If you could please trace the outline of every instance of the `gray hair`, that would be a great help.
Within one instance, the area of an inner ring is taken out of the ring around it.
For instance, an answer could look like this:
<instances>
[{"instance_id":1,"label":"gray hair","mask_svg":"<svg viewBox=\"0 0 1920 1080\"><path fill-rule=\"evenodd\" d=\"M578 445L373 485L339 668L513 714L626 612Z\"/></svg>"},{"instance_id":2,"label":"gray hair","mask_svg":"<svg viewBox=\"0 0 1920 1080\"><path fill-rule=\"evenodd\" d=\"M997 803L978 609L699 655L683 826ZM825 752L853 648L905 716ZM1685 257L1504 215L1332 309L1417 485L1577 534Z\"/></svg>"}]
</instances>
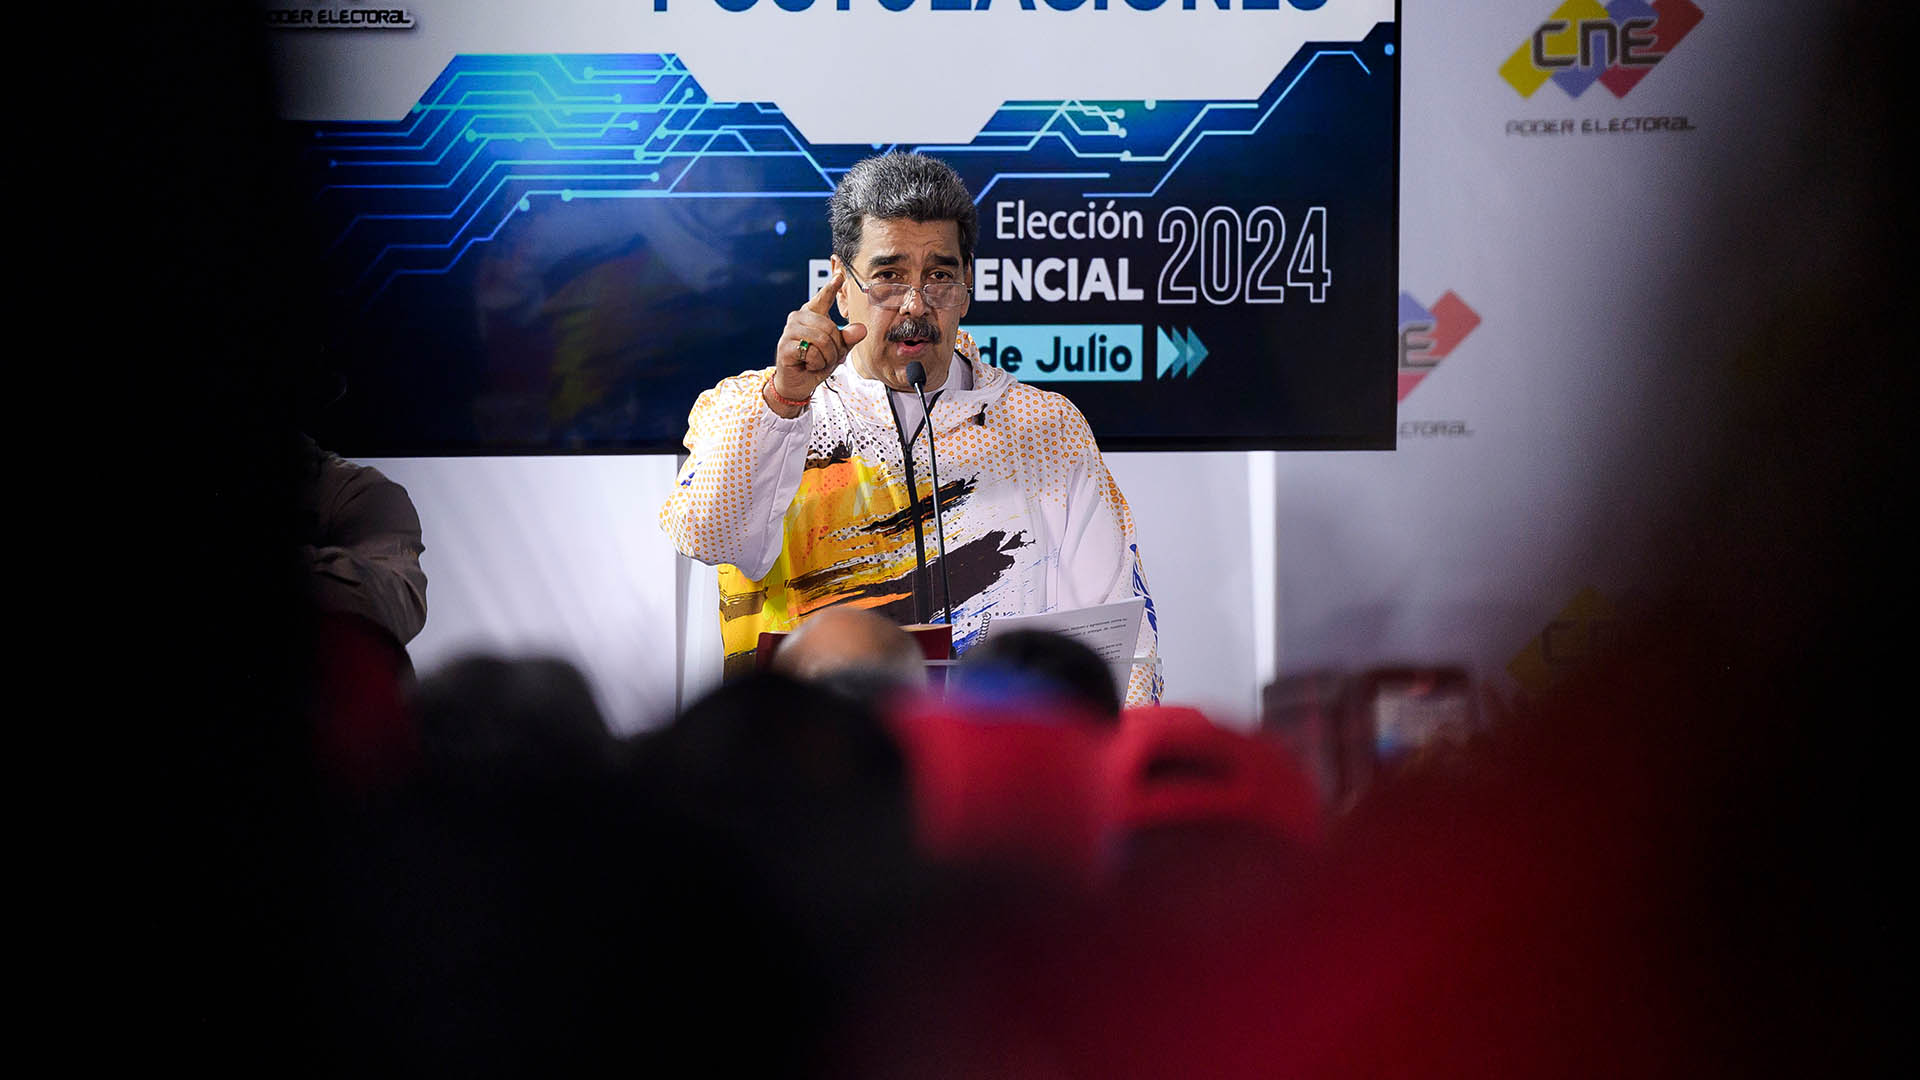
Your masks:
<instances>
[{"instance_id":1,"label":"gray hair","mask_svg":"<svg viewBox=\"0 0 1920 1080\"><path fill-rule=\"evenodd\" d=\"M828 204L833 251L845 263L850 265L859 248L864 220L868 215L878 219L909 219L921 222L955 221L964 265L971 268L978 234L978 222L975 204L963 181L951 167L938 159L915 153L897 152L862 159L843 176Z\"/></svg>"}]
</instances>

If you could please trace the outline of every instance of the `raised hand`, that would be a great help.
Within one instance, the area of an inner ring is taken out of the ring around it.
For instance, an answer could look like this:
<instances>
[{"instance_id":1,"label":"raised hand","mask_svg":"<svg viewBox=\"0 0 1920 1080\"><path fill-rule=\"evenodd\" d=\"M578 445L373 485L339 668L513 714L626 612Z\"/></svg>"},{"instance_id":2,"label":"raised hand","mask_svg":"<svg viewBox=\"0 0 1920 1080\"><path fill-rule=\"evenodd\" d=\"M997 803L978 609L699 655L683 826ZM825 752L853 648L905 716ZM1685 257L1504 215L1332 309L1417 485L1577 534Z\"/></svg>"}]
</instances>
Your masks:
<instances>
[{"instance_id":1,"label":"raised hand","mask_svg":"<svg viewBox=\"0 0 1920 1080\"><path fill-rule=\"evenodd\" d=\"M767 384L765 394L769 407L782 416L797 416L803 407L785 402L805 402L821 382L828 378L866 334L866 325L852 322L843 328L834 323L829 313L835 296L845 278L845 270L836 270L819 292L803 306L789 314L784 330L776 346L773 375Z\"/></svg>"}]
</instances>

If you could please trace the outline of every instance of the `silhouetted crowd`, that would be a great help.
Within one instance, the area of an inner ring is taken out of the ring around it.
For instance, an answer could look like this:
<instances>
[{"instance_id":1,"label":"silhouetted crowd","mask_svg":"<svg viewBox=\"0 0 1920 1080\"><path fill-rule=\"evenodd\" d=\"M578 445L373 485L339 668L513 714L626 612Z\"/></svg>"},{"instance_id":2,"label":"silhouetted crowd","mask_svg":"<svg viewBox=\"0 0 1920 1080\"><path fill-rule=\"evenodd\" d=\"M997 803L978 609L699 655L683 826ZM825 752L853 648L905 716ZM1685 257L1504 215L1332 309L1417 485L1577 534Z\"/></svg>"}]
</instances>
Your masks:
<instances>
[{"instance_id":1,"label":"silhouetted crowd","mask_svg":"<svg viewBox=\"0 0 1920 1080\"><path fill-rule=\"evenodd\" d=\"M1244 734L1177 706L1118 710L1112 671L1077 641L1036 633L977 650L931 685L912 638L876 615L843 610L786 639L766 671L718 687L657 730L623 741L609 735L578 672L560 661L471 658L430 674L405 696L410 738L367 737L364 751L400 760L325 774L311 988L318 1071L425 1069L492 1076L633 1066L671 1072L848 1077L1724 1074L1873 1063L1873 1002L1845 944L1879 930L1861 880L1799 880L1802 861L1838 852L1850 836L1802 830L1833 816L1779 774L1766 711L1731 711L1697 635L1654 626L1550 698L1414 756L1372 755L1363 787L1329 790L1278 724ZM1367 722L1359 701L1330 707L1332 726ZM1862 925L1819 921L1857 903Z\"/></svg>"},{"instance_id":2,"label":"silhouetted crowd","mask_svg":"<svg viewBox=\"0 0 1920 1080\"><path fill-rule=\"evenodd\" d=\"M1075 1065L1076 1044L1050 1045L1042 1004L1023 980L1093 981L1060 1001L1084 1009L1114 985L1113 955L1171 934L1210 955L1214 938L1281 916L1321 854L1322 810L1312 781L1269 741L1220 729L1189 709L1118 710L1113 672L1079 642L1038 634L969 655L946 693L928 687L918 648L904 632L869 612L844 612L794 636L776 656L776 670L715 689L661 729L624 742L609 735L578 672L560 661L471 658L430 674L406 695L405 733L370 732L347 717L317 716L318 727L352 726L358 751L335 739L326 805L317 1004L335 1069L367 1064L507 1075L607 1060L632 1044L699 1050L702 1071L878 1076L1039 1071Z\"/></svg>"}]
</instances>

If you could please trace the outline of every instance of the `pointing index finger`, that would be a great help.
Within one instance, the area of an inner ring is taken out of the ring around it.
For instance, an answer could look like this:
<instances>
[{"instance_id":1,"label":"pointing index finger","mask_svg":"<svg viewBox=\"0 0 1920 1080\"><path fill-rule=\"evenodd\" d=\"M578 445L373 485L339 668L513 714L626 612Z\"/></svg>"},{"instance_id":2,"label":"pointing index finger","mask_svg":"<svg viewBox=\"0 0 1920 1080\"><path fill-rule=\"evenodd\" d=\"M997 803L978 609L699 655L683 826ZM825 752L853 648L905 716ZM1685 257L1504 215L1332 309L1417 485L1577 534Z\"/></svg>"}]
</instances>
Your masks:
<instances>
[{"instance_id":1,"label":"pointing index finger","mask_svg":"<svg viewBox=\"0 0 1920 1080\"><path fill-rule=\"evenodd\" d=\"M804 307L822 315L827 315L831 308L835 295L845 278L845 269L836 269L831 277L813 298Z\"/></svg>"}]
</instances>

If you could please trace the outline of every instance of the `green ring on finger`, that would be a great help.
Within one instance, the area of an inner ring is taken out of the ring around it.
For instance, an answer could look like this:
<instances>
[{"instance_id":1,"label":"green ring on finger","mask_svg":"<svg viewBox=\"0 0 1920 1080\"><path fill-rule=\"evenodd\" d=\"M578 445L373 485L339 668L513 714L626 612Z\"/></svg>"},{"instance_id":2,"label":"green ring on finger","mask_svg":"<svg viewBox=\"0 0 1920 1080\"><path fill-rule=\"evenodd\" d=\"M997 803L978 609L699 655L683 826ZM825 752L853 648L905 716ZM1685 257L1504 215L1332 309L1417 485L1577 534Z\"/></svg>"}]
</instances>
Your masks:
<instances>
[{"instance_id":1,"label":"green ring on finger","mask_svg":"<svg viewBox=\"0 0 1920 1080\"><path fill-rule=\"evenodd\" d=\"M797 350L803 357L810 347L811 343L810 341L803 339L797 342Z\"/></svg>"}]
</instances>

